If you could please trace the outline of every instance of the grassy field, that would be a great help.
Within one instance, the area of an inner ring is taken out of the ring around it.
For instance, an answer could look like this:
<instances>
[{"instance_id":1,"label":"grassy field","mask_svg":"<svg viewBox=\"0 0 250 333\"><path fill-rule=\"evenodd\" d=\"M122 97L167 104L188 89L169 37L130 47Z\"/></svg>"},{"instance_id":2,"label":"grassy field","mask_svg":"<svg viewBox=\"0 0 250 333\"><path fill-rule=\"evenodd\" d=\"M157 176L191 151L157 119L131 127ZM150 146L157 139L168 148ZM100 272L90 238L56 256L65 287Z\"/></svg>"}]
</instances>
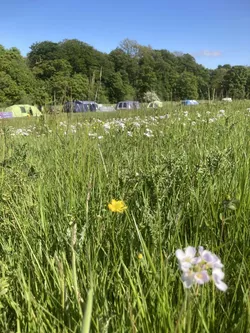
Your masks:
<instances>
[{"instance_id":1,"label":"grassy field","mask_svg":"<svg viewBox=\"0 0 250 333\"><path fill-rule=\"evenodd\" d=\"M250 333L250 141L250 101L207 105L191 107L169 105L160 110L139 110L135 112L94 113L77 115L49 115L39 119L0 120L0 192L0 256L1 264L0 287L0 332L47 332L102 332L118 333L133 332L214 333L225 332ZM211 281L201 285L194 283L189 289L184 286L175 251L189 246L201 246L217 255L223 264L224 280L228 288L224 293ZM123 213L113 212L107 208L112 199L123 200L127 208Z\"/></svg>"}]
</instances>

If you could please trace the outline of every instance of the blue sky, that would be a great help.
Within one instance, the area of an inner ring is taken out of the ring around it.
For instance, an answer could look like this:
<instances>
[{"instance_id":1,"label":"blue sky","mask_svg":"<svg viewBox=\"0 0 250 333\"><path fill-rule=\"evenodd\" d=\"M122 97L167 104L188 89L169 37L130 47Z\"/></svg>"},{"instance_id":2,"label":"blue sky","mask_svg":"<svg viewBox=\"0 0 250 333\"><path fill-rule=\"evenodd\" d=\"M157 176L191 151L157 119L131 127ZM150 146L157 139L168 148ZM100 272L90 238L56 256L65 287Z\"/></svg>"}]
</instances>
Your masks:
<instances>
[{"instance_id":1,"label":"blue sky","mask_svg":"<svg viewBox=\"0 0 250 333\"><path fill-rule=\"evenodd\" d=\"M27 54L32 43L48 40L58 42L64 39L76 38L89 44L101 51L107 53L116 48L123 39L128 38L136 41L142 45L149 45L156 49L166 49L172 52L179 51L192 54L198 62L209 68L216 68L219 64L244 65L250 65L250 0L198 0L156 0L152 1L144 0L128 0L124 1L114 0L59 0L1 0L0 7L1 18L0 23L0 44L7 48L15 46L20 49L23 55Z\"/></svg>"}]
</instances>

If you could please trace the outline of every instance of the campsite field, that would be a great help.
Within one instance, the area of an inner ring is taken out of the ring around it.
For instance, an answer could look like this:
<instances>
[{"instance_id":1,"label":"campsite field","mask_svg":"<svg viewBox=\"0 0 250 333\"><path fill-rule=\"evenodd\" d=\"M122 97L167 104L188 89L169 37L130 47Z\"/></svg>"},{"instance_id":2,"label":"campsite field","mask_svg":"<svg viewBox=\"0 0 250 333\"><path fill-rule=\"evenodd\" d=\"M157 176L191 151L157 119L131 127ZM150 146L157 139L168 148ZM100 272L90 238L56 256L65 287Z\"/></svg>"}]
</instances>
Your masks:
<instances>
[{"instance_id":1,"label":"campsite field","mask_svg":"<svg viewBox=\"0 0 250 333\"><path fill-rule=\"evenodd\" d=\"M0 256L1 263L0 284L0 332L32 332L79 332L122 333L129 332L218 333L223 332L250 333L250 140L250 101L225 104L201 105L193 107L168 106L158 111L140 110L135 113L122 112L105 114L57 115L36 119L4 120L0 122L0 178L1 182L0 191ZM224 292L218 289L212 281L201 285L195 284L190 289L184 288L175 252L188 246L201 246L213 252L221 259L228 289ZM112 199L123 200L128 208L122 213L109 211L108 206Z\"/></svg>"}]
</instances>

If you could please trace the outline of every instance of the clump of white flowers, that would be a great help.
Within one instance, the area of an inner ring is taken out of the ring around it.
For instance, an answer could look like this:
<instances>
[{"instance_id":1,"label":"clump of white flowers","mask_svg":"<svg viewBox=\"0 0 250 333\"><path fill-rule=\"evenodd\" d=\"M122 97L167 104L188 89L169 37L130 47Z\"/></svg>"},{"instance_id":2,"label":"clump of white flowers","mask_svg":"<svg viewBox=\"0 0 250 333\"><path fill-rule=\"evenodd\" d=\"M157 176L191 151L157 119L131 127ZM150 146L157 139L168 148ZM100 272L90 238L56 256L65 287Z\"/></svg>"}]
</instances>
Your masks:
<instances>
[{"instance_id":1,"label":"clump of white flowers","mask_svg":"<svg viewBox=\"0 0 250 333\"><path fill-rule=\"evenodd\" d=\"M149 92L144 93L144 96L143 97L144 101L150 103L148 102L155 101L160 101L160 99L156 93L157 92L151 91L147 91Z\"/></svg>"},{"instance_id":2,"label":"clump of white flowers","mask_svg":"<svg viewBox=\"0 0 250 333\"><path fill-rule=\"evenodd\" d=\"M228 287L222 280L224 279L224 273L222 270L223 265L218 257L210 251L206 250L201 246L198 247L198 253L195 247L189 246L183 250L179 249L176 252L176 256L179 262L179 267L182 272L182 280L185 288L189 288L195 284L202 285L208 282L213 281L217 288L222 291L226 291Z\"/></svg>"}]
</instances>

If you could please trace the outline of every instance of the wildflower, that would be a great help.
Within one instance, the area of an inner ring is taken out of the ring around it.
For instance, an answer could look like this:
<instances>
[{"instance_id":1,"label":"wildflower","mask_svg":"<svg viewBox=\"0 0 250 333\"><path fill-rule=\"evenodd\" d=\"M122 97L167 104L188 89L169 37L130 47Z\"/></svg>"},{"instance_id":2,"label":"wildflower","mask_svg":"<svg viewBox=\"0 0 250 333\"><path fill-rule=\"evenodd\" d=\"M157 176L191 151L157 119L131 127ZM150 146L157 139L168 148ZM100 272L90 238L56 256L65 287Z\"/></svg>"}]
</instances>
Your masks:
<instances>
[{"instance_id":1,"label":"wildflower","mask_svg":"<svg viewBox=\"0 0 250 333\"><path fill-rule=\"evenodd\" d=\"M209 118L209 123L212 123L216 121L218 119L214 118Z\"/></svg>"},{"instance_id":2,"label":"wildflower","mask_svg":"<svg viewBox=\"0 0 250 333\"><path fill-rule=\"evenodd\" d=\"M182 280L185 288L189 288L193 285L194 281L194 274L191 272L185 272L187 273L183 273L182 276Z\"/></svg>"},{"instance_id":3,"label":"wildflower","mask_svg":"<svg viewBox=\"0 0 250 333\"><path fill-rule=\"evenodd\" d=\"M110 123L104 123L103 128L104 126L105 131L109 132L107 131L109 131L111 127Z\"/></svg>"},{"instance_id":4,"label":"wildflower","mask_svg":"<svg viewBox=\"0 0 250 333\"><path fill-rule=\"evenodd\" d=\"M138 128L141 126L140 123L136 122L134 122L133 125Z\"/></svg>"},{"instance_id":5,"label":"wildflower","mask_svg":"<svg viewBox=\"0 0 250 333\"><path fill-rule=\"evenodd\" d=\"M114 199L113 199L112 198L111 203L108 204L109 211L110 209L113 212L123 213L127 208L127 207L123 201L119 200L118 201Z\"/></svg>"},{"instance_id":6,"label":"wildflower","mask_svg":"<svg viewBox=\"0 0 250 333\"><path fill-rule=\"evenodd\" d=\"M176 252L176 257L178 258L179 262L180 269L184 272L189 270L192 266L194 258L196 253L196 249L193 247L190 246L185 249L185 253L183 250L178 249Z\"/></svg>"},{"instance_id":7,"label":"wildflower","mask_svg":"<svg viewBox=\"0 0 250 333\"><path fill-rule=\"evenodd\" d=\"M209 251L202 249L204 248L200 246L199 248L199 252L201 261L205 264L206 268L211 268L213 269L218 268L222 268L223 266L223 265L218 257L214 254Z\"/></svg>"},{"instance_id":8,"label":"wildflower","mask_svg":"<svg viewBox=\"0 0 250 333\"><path fill-rule=\"evenodd\" d=\"M132 132L131 131L127 131L127 135L131 137L133 136Z\"/></svg>"},{"instance_id":9,"label":"wildflower","mask_svg":"<svg viewBox=\"0 0 250 333\"><path fill-rule=\"evenodd\" d=\"M126 125L122 122L120 121L117 121L117 125L123 129L123 131Z\"/></svg>"},{"instance_id":10,"label":"wildflower","mask_svg":"<svg viewBox=\"0 0 250 333\"><path fill-rule=\"evenodd\" d=\"M195 247L188 246L184 251L179 248L176 252L176 256L179 262L179 267L182 272L182 280L185 288L190 288L194 284L202 285L210 281L213 281L215 285L219 290L223 291L227 291L227 285L222 281L224 278L224 273L222 270L223 265L220 260L215 254L210 251L206 250L200 245L198 249L198 254Z\"/></svg>"},{"instance_id":11,"label":"wildflower","mask_svg":"<svg viewBox=\"0 0 250 333\"><path fill-rule=\"evenodd\" d=\"M153 137L154 135L148 132L144 133L144 135L148 137Z\"/></svg>"},{"instance_id":12,"label":"wildflower","mask_svg":"<svg viewBox=\"0 0 250 333\"><path fill-rule=\"evenodd\" d=\"M224 279L224 274L220 268L214 268L212 274L212 278L217 288L222 291L226 291L228 287L227 286L222 280Z\"/></svg>"},{"instance_id":13,"label":"wildflower","mask_svg":"<svg viewBox=\"0 0 250 333\"><path fill-rule=\"evenodd\" d=\"M139 260L143 259L143 257L142 253L138 253L138 258Z\"/></svg>"},{"instance_id":14,"label":"wildflower","mask_svg":"<svg viewBox=\"0 0 250 333\"><path fill-rule=\"evenodd\" d=\"M207 271L205 270L203 270L194 274L194 279L197 284L203 284L207 282L209 282L210 278Z\"/></svg>"}]
</instances>

